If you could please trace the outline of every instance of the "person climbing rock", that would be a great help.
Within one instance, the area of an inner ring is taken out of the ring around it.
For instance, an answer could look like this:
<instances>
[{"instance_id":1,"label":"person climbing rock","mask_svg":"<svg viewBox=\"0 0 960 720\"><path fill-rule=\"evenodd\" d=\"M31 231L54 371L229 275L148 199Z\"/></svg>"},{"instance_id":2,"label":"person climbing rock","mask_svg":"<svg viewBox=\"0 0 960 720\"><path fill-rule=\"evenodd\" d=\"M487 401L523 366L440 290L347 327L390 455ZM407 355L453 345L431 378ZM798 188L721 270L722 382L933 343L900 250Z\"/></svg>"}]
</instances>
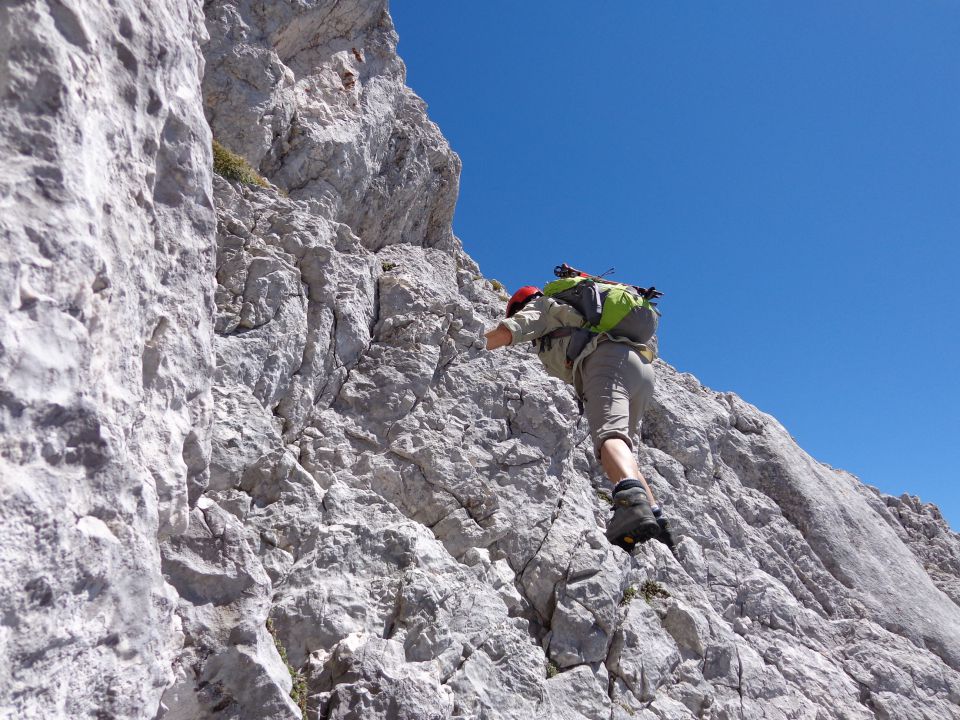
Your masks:
<instances>
[{"instance_id":1,"label":"person climbing rock","mask_svg":"<svg viewBox=\"0 0 960 720\"><path fill-rule=\"evenodd\" d=\"M554 271L561 279L547 284L543 291L533 285L517 289L507 304L505 319L485 334L487 350L532 341L547 372L573 385L589 425L595 453L613 488L613 514L607 523L606 536L610 542L627 550L655 537L673 549L673 537L653 493L639 469L631 438L637 428L654 389L654 351L646 344L655 332L658 314L652 299L661 295L657 290L628 286L586 274L562 264Z\"/></svg>"}]
</instances>

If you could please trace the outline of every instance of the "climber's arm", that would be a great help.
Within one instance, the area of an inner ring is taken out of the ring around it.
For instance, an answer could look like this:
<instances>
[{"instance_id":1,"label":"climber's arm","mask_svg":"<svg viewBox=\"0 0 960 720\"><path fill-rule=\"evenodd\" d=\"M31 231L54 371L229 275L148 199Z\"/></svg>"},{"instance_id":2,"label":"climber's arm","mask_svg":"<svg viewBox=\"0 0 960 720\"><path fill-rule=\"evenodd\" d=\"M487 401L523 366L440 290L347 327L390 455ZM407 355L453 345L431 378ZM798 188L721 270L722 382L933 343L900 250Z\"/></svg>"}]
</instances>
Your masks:
<instances>
[{"instance_id":1,"label":"climber's arm","mask_svg":"<svg viewBox=\"0 0 960 720\"><path fill-rule=\"evenodd\" d=\"M485 334L487 341L486 347L491 350L508 345L514 345L539 338L560 326L562 324L556 316L555 308L556 302L549 298L539 297L511 317L503 319L497 327Z\"/></svg>"},{"instance_id":2,"label":"climber's arm","mask_svg":"<svg viewBox=\"0 0 960 720\"><path fill-rule=\"evenodd\" d=\"M486 349L493 350L511 344L512 338L511 331L505 325L501 324L495 328L485 333L486 343Z\"/></svg>"}]
</instances>

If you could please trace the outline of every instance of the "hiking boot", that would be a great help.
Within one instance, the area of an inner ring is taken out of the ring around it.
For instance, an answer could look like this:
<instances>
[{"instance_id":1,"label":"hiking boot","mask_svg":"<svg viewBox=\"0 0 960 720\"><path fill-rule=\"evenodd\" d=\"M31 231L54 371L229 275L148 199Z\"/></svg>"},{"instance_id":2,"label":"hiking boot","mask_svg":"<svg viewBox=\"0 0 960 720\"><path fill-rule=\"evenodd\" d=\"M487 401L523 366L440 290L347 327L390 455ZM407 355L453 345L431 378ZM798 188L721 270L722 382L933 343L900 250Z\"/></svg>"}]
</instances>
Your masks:
<instances>
[{"instance_id":1,"label":"hiking boot","mask_svg":"<svg viewBox=\"0 0 960 720\"><path fill-rule=\"evenodd\" d=\"M658 507L653 509L653 513L659 525L660 531L656 539L666 545L671 551L675 553L675 542L671 528L666 518L662 517L662 510Z\"/></svg>"},{"instance_id":2,"label":"hiking boot","mask_svg":"<svg viewBox=\"0 0 960 720\"><path fill-rule=\"evenodd\" d=\"M628 551L632 550L637 545L660 534L661 528L652 511L641 483L633 479L625 479L618 483L613 492L613 500L614 512L607 525L606 534L608 541Z\"/></svg>"}]
</instances>

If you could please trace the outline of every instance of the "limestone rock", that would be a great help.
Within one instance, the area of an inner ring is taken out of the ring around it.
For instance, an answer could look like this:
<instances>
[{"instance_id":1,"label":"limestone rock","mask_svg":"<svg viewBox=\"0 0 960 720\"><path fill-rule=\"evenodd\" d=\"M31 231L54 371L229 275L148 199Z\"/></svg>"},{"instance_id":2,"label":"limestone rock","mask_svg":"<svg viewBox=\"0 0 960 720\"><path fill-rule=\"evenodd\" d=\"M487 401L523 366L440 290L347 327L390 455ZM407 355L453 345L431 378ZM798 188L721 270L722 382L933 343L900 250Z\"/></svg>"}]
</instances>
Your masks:
<instances>
[{"instance_id":1,"label":"limestone rock","mask_svg":"<svg viewBox=\"0 0 960 720\"><path fill-rule=\"evenodd\" d=\"M528 346L487 353L481 336L501 315L505 299L464 251L451 227L460 163L405 82L394 31L383 0L210 0L188 3L34 1L4 7L2 144L11 161L0 173L5 205L0 272L0 458L2 506L0 715L214 720L307 718L772 719L960 718L960 542L933 506L880 493L806 455L774 418L657 360L657 391L636 444L640 462L676 530L676 554L652 540L629 556L603 539L610 498L568 386L546 376ZM254 188L211 176L205 115L217 139L252 163L273 185Z\"/></svg>"},{"instance_id":2,"label":"limestone rock","mask_svg":"<svg viewBox=\"0 0 960 720\"><path fill-rule=\"evenodd\" d=\"M159 540L187 528L190 496L198 497L207 483L212 415L214 216L211 187L210 133L203 116L201 93L203 19L199 2L117 0L110 2L5 2L0 10L0 199L0 545L0 715L13 718L153 717L164 688L174 680L173 664L184 639L173 612L178 598L161 573Z\"/></svg>"}]
</instances>

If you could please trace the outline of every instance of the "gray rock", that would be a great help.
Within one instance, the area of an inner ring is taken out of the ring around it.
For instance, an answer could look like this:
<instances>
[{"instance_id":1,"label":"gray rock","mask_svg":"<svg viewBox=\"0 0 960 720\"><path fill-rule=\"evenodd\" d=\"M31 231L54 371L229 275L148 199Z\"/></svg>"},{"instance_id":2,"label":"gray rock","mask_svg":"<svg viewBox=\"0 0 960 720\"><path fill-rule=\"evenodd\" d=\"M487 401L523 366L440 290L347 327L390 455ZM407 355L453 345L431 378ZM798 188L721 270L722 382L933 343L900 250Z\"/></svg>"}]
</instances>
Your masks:
<instances>
[{"instance_id":1,"label":"gray rock","mask_svg":"<svg viewBox=\"0 0 960 720\"><path fill-rule=\"evenodd\" d=\"M570 388L545 375L528 346L487 353L480 336L500 318L505 298L463 250L451 227L460 163L405 82L392 22L380 0L215 0L204 3L206 40L197 4L25 3L6 8L1 141L11 161L0 179L6 203L0 284L7 302L0 325L0 457L2 508L0 714L29 718L101 716L163 719L296 718L305 702L308 718L694 718L699 719L960 718L960 540L934 508L910 496L891 498L807 456L774 418L659 361L656 394L637 442L639 460L676 530L676 556L654 540L629 556L603 539L610 490L595 461ZM274 186L250 187L209 175L209 139L202 111L219 141L246 157Z\"/></svg>"},{"instance_id":2,"label":"gray rock","mask_svg":"<svg viewBox=\"0 0 960 720\"><path fill-rule=\"evenodd\" d=\"M396 641L351 633L332 649L330 660L316 684L331 688L326 692L324 717L339 720L365 720L369 718L395 718L399 720L441 720L450 716L454 706L454 695L448 686L441 684L441 678L435 666L406 662L403 646Z\"/></svg>"},{"instance_id":3,"label":"gray rock","mask_svg":"<svg viewBox=\"0 0 960 720\"><path fill-rule=\"evenodd\" d=\"M0 297L0 524L3 548L0 569L0 716L22 718L153 717L165 687L173 681L175 657L183 640L175 615L176 595L161 574L159 539L185 531L193 499L206 487L210 449L214 232L209 137L200 95L202 18L199 2L28 2L5 3L0 11L0 154L5 158L0 176Z\"/></svg>"}]
</instances>

